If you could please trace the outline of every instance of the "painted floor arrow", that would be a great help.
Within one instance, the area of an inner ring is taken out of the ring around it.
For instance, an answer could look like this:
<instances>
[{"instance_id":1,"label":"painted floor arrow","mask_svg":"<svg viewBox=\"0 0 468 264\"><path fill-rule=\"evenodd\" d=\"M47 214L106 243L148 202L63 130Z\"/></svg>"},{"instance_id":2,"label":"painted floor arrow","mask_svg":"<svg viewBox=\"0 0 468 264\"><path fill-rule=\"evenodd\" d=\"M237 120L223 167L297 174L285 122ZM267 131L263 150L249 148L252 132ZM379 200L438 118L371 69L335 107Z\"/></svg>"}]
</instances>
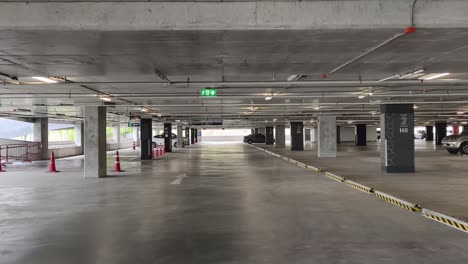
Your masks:
<instances>
[{"instance_id":1,"label":"painted floor arrow","mask_svg":"<svg viewBox=\"0 0 468 264\"><path fill-rule=\"evenodd\" d=\"M174 181L169 184L181 184L183 179L187 177L187 176L185 173L183 174L178 175Z\"/></svg>"}]
</instances>

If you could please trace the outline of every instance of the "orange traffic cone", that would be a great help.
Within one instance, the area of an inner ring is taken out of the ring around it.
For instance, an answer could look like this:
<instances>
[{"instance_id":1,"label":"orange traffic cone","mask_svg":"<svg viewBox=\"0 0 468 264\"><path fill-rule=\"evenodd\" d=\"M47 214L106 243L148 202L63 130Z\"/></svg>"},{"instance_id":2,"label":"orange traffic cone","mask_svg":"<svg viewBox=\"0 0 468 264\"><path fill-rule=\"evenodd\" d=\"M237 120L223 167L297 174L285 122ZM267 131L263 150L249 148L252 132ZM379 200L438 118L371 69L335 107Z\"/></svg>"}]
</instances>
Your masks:
<instances>
[{"instance_id":1,"label":"orange traffic cone","mask_svg":"<svg viewBox=\"0 0 468 264\"><path fill-rule=\"evenodd\" d=\"M160 156L159 155L159 151L157 148L154 152L156 157Z\"/></svg>"},{"instance_id":2,"label":"orange traffic cone","mask_svg":"<svg viewBox=\"0 0 468 264\"><path fill-rule=\"evenodd\" d=\"M52 152L50 158L50 160L48 172L51 173L55 173L59 171L56 170L55 161L55 157L54 152Z\"/></svg>"},{"instance_id":3,"label":"orange traffic cone","mask_svg":"<svg viewBox=\"0 0 468 264\"><path fill-rule=\"evenodd\" d=\"M153 144L151 147L151 158L153 159L155 155L155 149Z\"/></svg>"},{"instance_id":4,"label":"orange traffic cone","mask_svg":"<svg viewBox=\"0 0 468 264\"><path fill-rule=\"evenodd\" d=\"M133 150L136 150L136 144L134 140L133 145Z\"/></svg>"},{"instance_id":5,"label":"orange traffic cone","mask_svg":"<svg viewBox=\"0 0 468 264\"><path fill-rule=\"evenodd\" d=\"M161 157L163 154L163 149L161 147L159 150Z\"/></svg>"},{"instance_id":6,"label":"orange traffic cone","mask_svg":"<svg viewBox=\"0 0 468 264\"><path fill-rule=\"evenodd\" d=\"M3 166L1 160L1 147L0 150L0 172L5 172L2 168Z\"/></svg>"},{"instance_id":7,"label":"orange traffic cone","mask_svg":"<svg viewBox=\"0 0 468 264\"><path fill-rule=\"evenodd\" d=\"M114 169L113 172L124 172L121 169L120 164L119 153L120 152L116 151L116 156L114 165Z\"/></svg>"}]
</instances>

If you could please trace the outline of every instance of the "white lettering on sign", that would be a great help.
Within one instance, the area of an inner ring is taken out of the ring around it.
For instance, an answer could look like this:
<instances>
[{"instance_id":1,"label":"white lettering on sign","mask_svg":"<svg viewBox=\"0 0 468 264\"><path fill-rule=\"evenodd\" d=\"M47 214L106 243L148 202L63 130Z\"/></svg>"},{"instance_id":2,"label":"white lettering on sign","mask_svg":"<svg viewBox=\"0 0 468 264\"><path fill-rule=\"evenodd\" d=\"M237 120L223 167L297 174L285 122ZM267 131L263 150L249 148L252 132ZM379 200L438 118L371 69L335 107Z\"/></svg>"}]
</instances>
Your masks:
<instances>
[{"instance_id":1,"label":"white lettering on sign","mask_svg":"<svg viewBox=\"0 0 468 264\"><path fill-rule=\"evenodd\" d=\"M410 130L406 127L407 128L400 128L400 133L408 133L409 131Z\"/></svg>"},{"instance_id":2,"label":"white lettering on sign","mask_svg":"<svg viewBox=\"0 0 468 264\"><path fill-rule=\"evenodd\" d=\"M408 117L407 119L407 114L400 114L400 130L399 128L400 133L409 133L409 131L407 121Z\"/></svg>"}]
</instances>

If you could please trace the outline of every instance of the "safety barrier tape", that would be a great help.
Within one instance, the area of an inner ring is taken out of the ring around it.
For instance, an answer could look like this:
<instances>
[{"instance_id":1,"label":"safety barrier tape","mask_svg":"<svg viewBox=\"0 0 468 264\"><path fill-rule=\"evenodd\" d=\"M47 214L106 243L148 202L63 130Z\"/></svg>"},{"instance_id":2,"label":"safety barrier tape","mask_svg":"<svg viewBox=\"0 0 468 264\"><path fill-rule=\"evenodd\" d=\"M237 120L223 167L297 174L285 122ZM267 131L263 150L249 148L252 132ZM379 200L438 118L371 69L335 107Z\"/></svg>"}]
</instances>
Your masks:
<instances>
[{"instance_id":1,"label":"safety barrier tape","mask_svg":"<svg viewBox=\"0 0 468 264\"><path fill-rule=\"evenodd\" d=\"M339 182L345 182L346 180L345 178L338 176L329 172L325 172L325 176L329 177L329 178Z\"/></svg>"},{"instance_id":2,"label":"safety barrier tape","mask_svg":"<svg viewBox=\"0 0 468 264\"><path fill-rule=\"evenodd\" d=\"M427 209L423 209L422 212L423 216L427 217L428 218L439 222L449 226L468 233L468 223L458 219L439 213Z\"/></svg>"},{"instance_id":3,"label":"safety barrier tape","mask_svg":"<svg viewBox=\"0 0 468 264\"><path fill-rule=\"evenodd\" d=\"M346 180L343 182L350 186L358 190L368 193L373 193L374 191L374 189L358 183L348 180Z\"/></svg>"},{"instance_id":4,"label":"safety barrier tape","mask_svg":"<svg viewBox=\"0 0 468 264\"><path fill-rule=\"evenodd\" d=\"M422 210L420 206L416 204L411 203L400 199L385 193L378 191L374 191L375 194L378 198L383 199L383 200L403 208L414 212L419 212Z\"/></svg>"}]
</instances>

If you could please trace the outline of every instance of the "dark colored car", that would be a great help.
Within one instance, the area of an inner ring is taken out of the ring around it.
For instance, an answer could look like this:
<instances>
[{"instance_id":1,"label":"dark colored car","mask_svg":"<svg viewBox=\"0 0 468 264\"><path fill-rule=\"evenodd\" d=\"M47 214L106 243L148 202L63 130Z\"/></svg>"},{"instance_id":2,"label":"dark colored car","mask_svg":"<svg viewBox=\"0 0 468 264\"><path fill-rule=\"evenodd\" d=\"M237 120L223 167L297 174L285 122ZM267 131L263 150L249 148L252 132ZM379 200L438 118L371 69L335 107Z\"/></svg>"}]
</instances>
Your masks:
<instances>
[{"instance_id":1,"label":"dark colored car","mask_svg":"<svg viewBox=\"0 0 468 264\"><path fill-rule=\"evenodd\" d=\"M250 144L255 143L265 143L265 136L262 134L251 134L244 137L243 142Z\"/></svg>"}]
</instances>

